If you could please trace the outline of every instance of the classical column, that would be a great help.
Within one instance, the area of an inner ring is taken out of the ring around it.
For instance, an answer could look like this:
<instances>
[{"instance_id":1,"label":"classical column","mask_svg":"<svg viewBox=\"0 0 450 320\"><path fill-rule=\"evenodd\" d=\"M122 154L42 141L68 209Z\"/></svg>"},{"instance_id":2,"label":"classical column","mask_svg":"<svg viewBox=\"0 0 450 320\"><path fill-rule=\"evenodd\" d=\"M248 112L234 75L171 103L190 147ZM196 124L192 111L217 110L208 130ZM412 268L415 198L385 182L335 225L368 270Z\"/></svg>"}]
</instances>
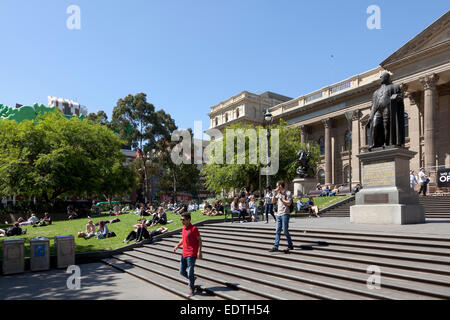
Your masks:
<instances>
[{"instance_id":1,"label":"classical column","mask_svg":"<svg viewBox=\"0 0 450 320\"><path fill-rule=\"evenodd\" d=\"M302 144L306 143L305 133L305 129L306 131L305 125L301 125L300 127L301 133L301 142Z\"/></svg>"},{"instance_id":2,"label":"classical column","mask_svg":"<svg viewBox=\"0 0 450 320\"><path fill-rule=\"evenodd\" d=\"M331 120L332 119L328 118L327 119L323 119L322 122L324 124L325 132L325 138L324 136L325 144L325 184L327 185L331 185L332 183L332 153L331 132Z\"/></svg>"},{"instance_id":3,"label":"classical column","mask_svg":"<svg viewBox=\"0 0 450 320\"><path fill-rule=\"evenodd\" d=\"M438 79L438 75L433 74L424 77L420 79L424 89L424 131L425 163L425 167L432 169L436 164L436 159L435 144L434 133L436 128L435 126L436 96L436 83Z\"/></svg>"},{"instance_id":4,"label":"classical column","mask_svg":"<svg viewBox=\"0 0 450 320\"><path fill-rule=\"evenodd\" d=\"M351 176L352 186L356 185L357 183L361 183L361 179L360 160L355 156L360 153L361 143L361 134L360 125L361 127L360 120L362 114L360 110L354 110L351 120L352 120L352 138L351 161Z\"/></svg>"},{"instance_id":5,"label":"classical column","mask_svg":"<svg viewBox=\"0 0 450 320\"><path fill-rule=\"evenodd\" d=\"M420 100L421 92L409 92L407 85L404 85L405 111L409 109L408 114L410 119L409 124L409 137L410 141L409 146L409 150L418 152L410 162L410 168L417 173L421 165L420 161L423 151L420 143L421 139L420 138L422 129L421 120L421 113Z\"/></svg>"}]
</instances>

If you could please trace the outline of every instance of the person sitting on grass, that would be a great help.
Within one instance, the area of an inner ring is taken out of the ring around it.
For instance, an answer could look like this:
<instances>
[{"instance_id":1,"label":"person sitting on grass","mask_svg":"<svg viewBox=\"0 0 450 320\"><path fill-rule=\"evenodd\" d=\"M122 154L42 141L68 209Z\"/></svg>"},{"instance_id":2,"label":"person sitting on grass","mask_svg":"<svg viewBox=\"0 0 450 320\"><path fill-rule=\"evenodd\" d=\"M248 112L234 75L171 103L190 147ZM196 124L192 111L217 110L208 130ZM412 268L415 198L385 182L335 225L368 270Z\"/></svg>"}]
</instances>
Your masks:
<instances>
[{"instance_id":1,"label":"person sitting on grass","mask_svg":"<svg viewBox=\"0 0 450 320\"><path fill-rule=\"evenodd\" d=\"M335 196L339 193L339 189L337 185L331 190L331 193L330 191L329 196Z\"/></svg>"},{"instance_id":2,"label":"person sitting on grass","mask_svg":"<svg viewBox=\"0 0 450 320\"><path fill-rule=\"evenodd\" d=\"M72 210L70 210L68 214L68 220L70 220L78 218L78 213L76 211Z\"/></svg>"},{"instance_id":3,"label":"person sitting on grass","mask_svg":"<svg viewBox=\"0 0 450 320\"><path fill-rule=\"evenodd\" d=\"M188 212L196 211L195 210L195 205L193 201L191 201L188 206Z\"/></svg>"},{"instance_id":4,"label":"person sitting on grass","mask_svg":"<svg viewBox=\"0 0 450 320\"><path fill-rule=\"evenodd\" d=\"M150 222L150 227L152 227L158 224L164 225L167 224L167 216L165 212L163 207L159 207L157 213Z\"/></svg>"},{"instance_id":5,"label":"person sitting on grass","mask_svg":"<svg viewBox=\"0 0 450 320\"><path fill-rule=\"evenodd\" d=\"M320 197L324 197L328 196L330 191L330 187L327 185L323 191L320 195Z\"/></svg>"},{"instance_id":6,"label":"person sitting on grass","mask_svg":"<svg viewBox=\"0 0 450 320\"><path fill-rule=\"evenodd\" d=\"M212 212L211 210L210 216L216 216L223 215L224 211L224 207L221 200L216 200L213 207Z\"/></svg>"},{"instance_id":7,"label":"person sitting on grass","mask_svg":"<svg viewBox=\"0 0 450 320\"><path fill-rule=\"evenodd\" d=\"M39 217L38 219L34 213L32 213L30 218L26 221L24 222L20 222L19 224L20 226L29 225L33 225L39 222Z\"/></svg>"},{"instance_id":8,"label":"person sitting on grass","mask_svg":"<svg viewBox=\"0 0 450 320\"><path fill-rule=\"evenodd\" d=\"M202 214L205 215L209 216L210 215L212 211L212 207L207 200L206 202L205 200L205 205L203 211L202 209Z\"/></svg>"},{"instance_id":9,"label":"person sitting on grass","mask_svg":"<svg viewBox=\"0 0 450 320\"><path fill-rule=\"evenodd\" d=\"M300 211L309 209L309 204L308 206L307 202L302 202L302 199L300 198L298 198L297 205L297 212L301 212Z\"/></svg>"},{"instance_id":10,"label":"person sitting on grass","mask_svg":"<svg viewBox=\"0 0 450 320\"><path fill-rule=\"evenodd\" d=\"M146 215L151 216L153 216L155 213L155 211L153 207L149 202L147 205L147 207L145 211Z\"/></svg>"},{"instance_id":11,"label":"person sitting on grass","mask_svg":"<svg viewBox=\"0 0 450 320\"><path fill-rule=\"evenodd\" d=\"M316 190L321 191L322 189L322 187L319 182L316 186Z\"/></svg>"},{"instance_id":12,"label":"person sitting on grass","mask_svg":"<svg viewBox=\"0 0 450 320\"><path fill-rule=\"evenodd\" d=\"M107 226L103 220L100 220L99 223L99 227L97 233L97 239L101 239L108 238L110 233L110 232Z\"/></svg>"},{"instance_id":13,"label":"person sitting on grass","mask_svg":"<svg viewBox=\"0 0 450 320\"><path fill-rule=\"evenodd\" d=\"M251 195L250 198L249 204L248 204L250 215L251 213L251 218L252 222L258 222L258 212L257 203L254 195Z\"/></svg>"},{"instance_id":14,"label":"person sitting on grass","mask_svg":"<svg viewBox=\"0 0 450 320\"><path fill-rule=\"evenodd\" d=\"M318 213L318 206L315 205L313 199L313 197L309 197L309 200L307 202L309 212L309 216L307 216L311 218L313 211L317 218L319 218L320 217Z\"/></svg>"},{"instance_id":15,"label":"person sitting on grass","mask_svg":"<svg viewBox=\"0 0 450 320\"><path fill-rule=\"evenodd\" d=\"M136 229L131 231L123 242L127 244L129 242L137 238L137 233L138 235L139 228L143 228L147 229L146 220L145 218L138 221L138 224L134 225L135 228Z\"/></svg>"},{"instance_id":16,"label":"person sitting on grass","mask_svg":"<svg viewBox=\"0 0 450 320\"><path fill-rule=\"evenodd\" d=\"M9 237L23 235L21 234L26 234L26 230L23 231L20 227L19 224L19 222L15 222L12 227L8 228L6 231L2 229L0 229L0 237L5 237L5 236Z\"/></svg>"},{"instance_id":17,"label":"person sitting on grass","mask_svg":"<svg viewBox=\"0 0 450 320\"><path fill-rule=\"evenodd\" d=\"M96 234L96 229L94 224L92 220L89 220L87 225L86 226L86 231L84 232L78 232L78 238L83 238L87 240L88 239L95 236Z\"/></svg>"},{"instance_id":18,"label":"person sitting on grass","mask_svg":"<svg viewBox=\"0 0 450 320\"><path fill-rule=\"evenodd\" d=\"M178 206L172 211L172 212L176 214L180 214L183 210L184 209L184 205L182 204Z\"/></svg>"},{"instance_id":19,"label":"person sitting on grass","mask_svg":"<svg viewBox=\"0 0 450 320\"><path fill-rule=\"evenodd\" d=\"M36 224L32 226L34 227L41 227L48 226L52 224L52 220L47 211L45 214L44 212L44 217Z\"/></svg>"}]
</instances>

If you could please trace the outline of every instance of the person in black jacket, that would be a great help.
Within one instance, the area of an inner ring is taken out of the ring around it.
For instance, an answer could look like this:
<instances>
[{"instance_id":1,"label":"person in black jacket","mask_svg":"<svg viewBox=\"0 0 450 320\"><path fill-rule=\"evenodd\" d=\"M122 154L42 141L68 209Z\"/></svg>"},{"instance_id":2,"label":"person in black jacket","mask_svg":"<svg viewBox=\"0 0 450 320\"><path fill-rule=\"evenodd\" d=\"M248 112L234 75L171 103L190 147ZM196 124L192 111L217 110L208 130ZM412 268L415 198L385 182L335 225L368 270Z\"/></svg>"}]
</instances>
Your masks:
<instances>
[{"instance_id":1,"label":"person in black jacket","mask_svg":"<svg viewBox=\"0 0 450 320\"><path fill-rule=\"evenodd\" d=\"M15 222L12 227L8 228L6 231L2 229L0 229L0 236L4 237L5 236L9 237L23 235L21 234L25 234L19 226L19 222Z\"/></svg>"},{"instance_id":2,"label":"person in black jacket","mask_svg":"<svg viewBox=\"0 0 450 320\"><path fill-rule=\"evenodd\" d=\"M159 224L163 225L167 224L167 216L165 212L163 207L159 207L157 213L153 218L150 223L150 227L152 227L159 223Z\"/></svg>"}]
</instances>

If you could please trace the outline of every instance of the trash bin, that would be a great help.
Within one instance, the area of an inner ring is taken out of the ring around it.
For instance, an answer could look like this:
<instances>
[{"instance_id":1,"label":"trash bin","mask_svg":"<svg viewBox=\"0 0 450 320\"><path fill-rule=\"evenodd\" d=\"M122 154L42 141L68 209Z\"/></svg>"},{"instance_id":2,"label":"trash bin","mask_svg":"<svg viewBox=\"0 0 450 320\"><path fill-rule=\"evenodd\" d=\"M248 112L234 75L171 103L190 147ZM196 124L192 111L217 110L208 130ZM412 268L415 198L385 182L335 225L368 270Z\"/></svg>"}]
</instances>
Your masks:
<instances>
[{"instance_id":1,"label":"trash bin","mask_svg":"<svg viewBox=\"0 0 450 320\"><path fill-rule=\"evenodd\" d=\"M3 239L3 260L2 267L4 276L5 275L19 273L23 273L25 268L24 250L24 246L25 240L23 239Z\"/></svg>"},{"instance_id":2,"label":"trash bin","mask_svg":"<svg viewBox=\"0 0 450 320\"><path fill-rule=\"evenodd\" d=\"M30 271L35 271L50 270L50 259L49 244L50 242L48 238L41 236L36 237L30 240Z\"/></svg>"},{"instance_id":3,"label":"trash bin","mask_svg":"<svg viewBox=\"0 0 450 320\"><path fill-rule=\"evenodd\" d=\"M75 245L74 238L71 234L66 236L55 236L55 247L57 259L57 268L65 268L71 265L75 265Z\"/></svg>"}]
</instances>

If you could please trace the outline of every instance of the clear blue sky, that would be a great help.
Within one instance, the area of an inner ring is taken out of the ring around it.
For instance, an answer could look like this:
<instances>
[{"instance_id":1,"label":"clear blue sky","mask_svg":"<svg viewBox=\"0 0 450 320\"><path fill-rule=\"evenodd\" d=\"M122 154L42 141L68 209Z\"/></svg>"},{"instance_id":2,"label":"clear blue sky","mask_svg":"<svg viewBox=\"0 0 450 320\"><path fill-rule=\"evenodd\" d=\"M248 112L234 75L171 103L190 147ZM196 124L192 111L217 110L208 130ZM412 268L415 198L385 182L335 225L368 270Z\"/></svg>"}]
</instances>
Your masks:
<instances>
[{"instance_id":1,"label":"clear blue sky","mask_svg":"<svg viewBox=\"0 0 450 320\"><path fill-rule=\"evenodd\" d=\"M204 131L209 127L209 107L245 90L263 92L268 90L292 97L296 97L376 67L379 63L446 12L450 6L448 1L406 1L362 0L340 1L260 0L162 0L158 1L140 0L115 1L97 0L41 0L37 1L1 0L0 5L0 103L13 106L17 103L30 105L36 102L46 104L48 95L73 99L88 107L89 113L103 109L110 117L117 100L131 93L145 92L158 109L162 108L171 114L180 128L193 127L194 120L202 120ZM367 7L374 4L381 8L381 30L370 30L366 27ZM68 5L77 4L81 10L81 30L69 30L66 26Z\"/></svg>"}]
</instances>

